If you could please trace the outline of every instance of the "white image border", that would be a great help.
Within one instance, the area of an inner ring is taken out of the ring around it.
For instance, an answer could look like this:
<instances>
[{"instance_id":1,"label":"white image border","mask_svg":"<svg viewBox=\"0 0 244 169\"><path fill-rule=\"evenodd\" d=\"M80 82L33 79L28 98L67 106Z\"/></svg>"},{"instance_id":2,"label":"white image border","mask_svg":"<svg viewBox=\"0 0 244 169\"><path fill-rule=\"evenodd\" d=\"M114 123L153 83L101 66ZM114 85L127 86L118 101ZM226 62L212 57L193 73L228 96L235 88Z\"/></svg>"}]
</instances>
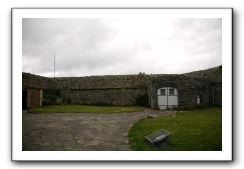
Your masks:
<instances>
[{"instance_id":1,"label":"white image border","mask_svg":"<svg viewBox=\"0 0 244 169\"><path fill-rule=\"evenodd\" d=\"M231 161L232 159L232 8L218 9L185 9L143 8L142 9L138 8L119 9L113 8L77 9L26 9L12 9L12 160L17 161ZM222 151L22 151L22 102L20 98L22 98L22 18L104 18L133 17L149 17L170 18L222 18L222 92L222 121Z\"/></svg>"}]
</instances>

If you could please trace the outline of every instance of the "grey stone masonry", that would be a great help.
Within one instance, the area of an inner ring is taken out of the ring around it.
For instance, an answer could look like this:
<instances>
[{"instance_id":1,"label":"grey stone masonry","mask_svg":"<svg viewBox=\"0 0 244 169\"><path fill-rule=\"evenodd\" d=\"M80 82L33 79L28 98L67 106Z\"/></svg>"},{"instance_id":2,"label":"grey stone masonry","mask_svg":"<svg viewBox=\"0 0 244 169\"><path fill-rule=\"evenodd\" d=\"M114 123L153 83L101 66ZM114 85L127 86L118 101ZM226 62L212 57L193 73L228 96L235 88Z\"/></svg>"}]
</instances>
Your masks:
<instances>
[{"instance_id":1,"label":"grey stone masonry","mask_svg":"<svg viewBox=\"0 0 244 169\"><path fill-rule=\"evenodd\" d=\"M161 88L162 87L173 87L177 89L178 93L178 107L181 108L192 108L198 105L196 100L198 94L201 98L201 106L208 106L212 104L211 102L210 102L212 98L211 91L211 82L208 81L204 79L199 79L191 77L188 77L184 75L153 75L155 76L151 76L151 80L150 80L148 85L150 105L151 108L157 109L158 105L157 104L157 89Z\"/></svg>"},{"instance_id":2,"label":"grey stone masonry","mask_svg":"<svg viewBox=\"0 0 244 169\"><path fill-rule=\"evenodd\" d=\"M222 66L220 66L215 68L183 74L157 74L149 75L145 74L131 75L113 75L97 76L75 77L55 77L57 78L44 77L27 73L22 73L22 86L23 90L30 89L42 89L44 97L42 102L47 103L47 99L53 98L50 94L49 90L56 91L54 93L59 94L53 103L55 104L57 99L63 103L89 104L114 105L140 105L149 106L152 108L157 109L157 89L163 87L175 87L178 92L178 104L179 108L196 107L196 98L198 94L201 98L201 106L207 106L216 105L221 106L222 98Z\"/></svg>"}]
</instances>

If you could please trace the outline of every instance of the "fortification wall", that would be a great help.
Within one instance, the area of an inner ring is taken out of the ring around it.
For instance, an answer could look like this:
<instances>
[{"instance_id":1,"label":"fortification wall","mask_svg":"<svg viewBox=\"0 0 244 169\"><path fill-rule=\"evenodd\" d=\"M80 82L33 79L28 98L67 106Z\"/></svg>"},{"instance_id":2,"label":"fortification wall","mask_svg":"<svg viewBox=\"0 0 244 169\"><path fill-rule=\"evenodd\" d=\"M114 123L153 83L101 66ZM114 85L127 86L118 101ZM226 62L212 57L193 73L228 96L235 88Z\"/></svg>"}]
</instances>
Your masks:
<instances>
[{"instance_id":1,"label":"fortification wall","mask_svg":"<svg viewBox=\"0 0 244 169\"><path fill-rule=\"evenodd\" d=\"M178 75L163 74L147 75L143 74L135 75L114 75L98 76L76 77L65 77L49 78L27 73L22 73L23 84L23 88L30 88L43 89L44 103L56 104L57 99L64 103L68 103L110 105L149 105L153 108L157 108L157 89L163 87L175 87L178 91L178 101L179 107L194 106L196 105L196 101L197 95L200 95L201 101L201 105L210 105L212 104L221 106L222 100L222 75L220 67L213 69Z\"/></svg>"},{"instance_id":2,"label":"fortification wall","mask_svg":"<svg viewBox=\"0 0 244 169\"><path fill-rule=\"evenodd\" d=\"M138 88L146 88L147 82L146 84L147 76L145 75L107 75L105 76L96 76L76 77L66 77L54 78L56 84L56 88L61 89L63 89L67 88L76 90L87 89L113 89Z\"/></svg>"},{"instance_id":3,"label":"fortification wall","mask_svg":"<svg viewBox=\"0 0 244 169\"><path fill-rule=\"evenodd\" d=\"M212 96L211 95L211 82L208 81L204 79L200 79L191 77L188 77L184 75L154 75L149 79L151 80L149 86L149 92L150 107L155 109L158 107L157 104L158 100L157 93L157 89L161 88L162 87L173 87L177 89L178 93L178 107L181 108L193 108L197 106L197 95L199 95L201 100L201 106L206 106L211 105Z\"/></svg>"},{"instance_id":4,"label":"fortification wall","mask_svg":"<svg viewBox=\"0 0 244 169\"><path fill-rule=\"evenodd\" d=\"M110 105L135 105L146 104L147 100L147 75L114 75L102 76L72 77L50 78L34 75L27 73L23 73L23 86L26 88L33 88L44 89L44 103L51 104L55 104L56 102L55 96L57 92L52 90L60 91L57 97L61 99L65 103L87 104Z\"/></svg>"},{"instance_id":5,"label":"fortification wall","mask_svg":"<svg viewBox=\"0 0 244 169\"><path fill-rule=\"evenodd\" d=\"M216 67L203 70L195 71L184 74L187 76L193 77L202 78L209 80L214 83L222 83L222 66L218 66Z\"/></svg>"},{"instance_id":6,"label":"fortification wall","mask_svg":"<svg viewBox=\"0 0 244 169\"><path fill-rule=\"evenodd\" d=\"M28 73L22 73L22 84L23 88L41 89L46 89L51 87L52 85L53 87L52 83L52 79L45 77L37 75L35 75Z\"/></svg>"},{"instance_id":7,"label":"fortification wall","mask_svg":"<svg viewBox=\"0 0 244 169\"><path fill-rule=\"evenodd\" d=\"M135 89L129 88L117 88L115 89L105 89L80 90L71 90L69 98L71 103L87 104L104 105L138 105L139 103L140 98L147 94L145 89L139 89L133 88Z\"/></svg>"},{"instance_id":8,"label":"fortification wall","mask_svg":"<svg viewBox=\"0 0 244 169\"><path fill-rule=\"evenodd\" d=\"M187 76L200 78L208 80L212 82L212 99L213 105L217 106L221 106L222 104L222 66L218 66L213 68L202 70L196 71L184 74Z\"/></svg>"},{"instance_id":9,"label":"fortification wall","mask_svg":"<svg viewBox=\"0 0 244 169\"><path fill-rule=\"evenodd\" d=\"M218 106L222 106L222 83L216 83L212 85L212 89L213 101L213 105Z\"/></svg>"},{"instance_id":10,"label":"fortification wall","mask_svg":"<svg viewBox=\"0 0 244 169\"><path fill-rule=\"evenodd\" d=\"M55 78L56 88L61 91L61 96L64 101L70 103L87 104L110 105L137 105L139 98L147 94L146 85L147 85L146 81L147 77L145 76L131 75L121 75L115 76L109 75L107 76L101 76L79 77L75 77Z\"/></svg>"}]
</instances>

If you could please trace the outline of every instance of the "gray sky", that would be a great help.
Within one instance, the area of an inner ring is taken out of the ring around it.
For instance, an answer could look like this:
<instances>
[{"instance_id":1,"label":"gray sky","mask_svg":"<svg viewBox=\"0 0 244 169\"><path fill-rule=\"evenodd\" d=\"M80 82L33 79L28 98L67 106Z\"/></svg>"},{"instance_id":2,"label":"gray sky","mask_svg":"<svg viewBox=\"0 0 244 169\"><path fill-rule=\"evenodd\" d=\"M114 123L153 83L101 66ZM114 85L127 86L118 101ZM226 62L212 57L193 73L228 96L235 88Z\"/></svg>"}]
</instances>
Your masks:
<instances>
[{"instance_id":1,"label":"gray sky","mask_svg":"<svg viewBox=\"0 0 244 169\"><path fill-rule=\"evenodd\" d=\"M78 76L101 75L124 74L137 74L142 71L148 74L183 73L218 66L222 64L222 26L221 19L168 19L159 20L158 18L146 19L140 18L136 19L134 18L104 19L98 18L84 19L45 19L27 18L23 20L23 54L23 71L46 76L53 76L53 55L56 54L56 76Z\"/></svg>"}]
</instances>

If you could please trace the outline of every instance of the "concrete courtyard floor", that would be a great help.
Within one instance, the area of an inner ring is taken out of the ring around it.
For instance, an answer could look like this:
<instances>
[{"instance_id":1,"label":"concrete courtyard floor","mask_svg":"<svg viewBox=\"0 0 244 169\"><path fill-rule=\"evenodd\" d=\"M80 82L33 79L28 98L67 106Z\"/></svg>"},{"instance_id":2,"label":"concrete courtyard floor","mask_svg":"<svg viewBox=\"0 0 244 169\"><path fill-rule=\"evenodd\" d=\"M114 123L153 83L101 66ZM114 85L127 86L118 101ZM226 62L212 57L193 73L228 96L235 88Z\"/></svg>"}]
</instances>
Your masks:
<instances>
[{"instance_id":1,"label":"concrete courtyard floor","mask_svg":"<svg viewBox=\"0 0 244 169\"><path fill-rule=\"evenodd\" d=\"M128 151L132 150L128 143L128 139L127 135L130 128L135 122L141 118L146 117L149 115L162 115L173 114L176 112L170 111L155 111L148 109L143 112L127 113L102 114L92 113L61 113L43 114L23 113L23 131L22 135L23 151L108 151Z\"/></svg>"}]
</instances>

